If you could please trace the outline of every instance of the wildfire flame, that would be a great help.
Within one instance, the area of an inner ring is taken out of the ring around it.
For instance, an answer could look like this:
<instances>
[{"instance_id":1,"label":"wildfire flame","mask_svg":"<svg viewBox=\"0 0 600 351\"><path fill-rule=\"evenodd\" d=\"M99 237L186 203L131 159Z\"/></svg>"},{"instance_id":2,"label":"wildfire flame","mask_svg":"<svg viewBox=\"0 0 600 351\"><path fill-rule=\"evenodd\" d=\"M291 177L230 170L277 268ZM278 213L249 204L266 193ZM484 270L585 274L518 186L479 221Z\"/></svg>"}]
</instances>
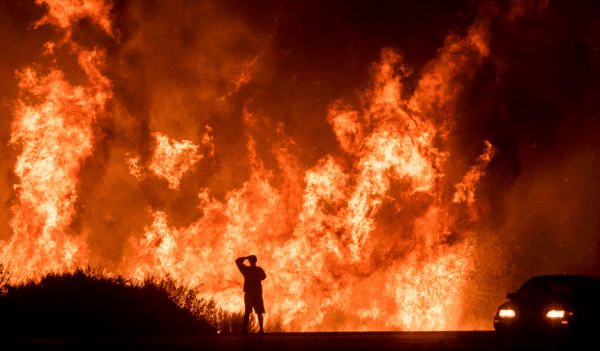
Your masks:
<instances>
[{"instance_id":1,"label":"wildfire flame","mask_svg":"<svg viewBox=\"0 0 600 351\"><path fill-rule=\"evenodd\" d=\"M195 222L183 227L172 226L164 210L149 208L153 221L140 238L131 233L130 242L133 250L116 269L138 279L148 272L168 274L191 284L203 284L204 293L228 311L242 311L241 278L233 259L253 252L268 275L264 285L268 324L279 319L285 331L333 330L429 330L458 329L468 272L473 269L474 237L466 224L477 221L475 189L495 149L487 142L483 154L458 184L452 184L444 174L449 153L443 146L453 121L453 104L460 87L458 76L467 76L488 52L486 22L478 20L465 37L450 36L438 57L427 66L412 97L403 100L402 80L407 74L399 55L387 48L376 65L371 88L363 93L365 104L360 110L341 100L330 105L327 118L339 142L340 153L325 156L309 169L300 170L289 140L273 147L278 169L268 170L257 154L254 138L249 131L247 147L252 172L242 187L229 191L224 202L210 196L210 189L202 188L198 195L202 214ZM23 147L16 166L18 203L14 206L13 237L2 247L3 255L18 269L18 277L33 277L49 269L63 271L89 262L89 251L85 235L69 232L75 212L81 164L92 155L99 136L94 133L95 121L107 115L106 105L111 96L111 82L101 74L104 54L99 50L87 51L66 38L65 42L70 44L89 80L85 86L71 86L57 68L44 76L31 67L19 73L22 96L16 106L11 143ZM199 146L188 140L178 141L162 132L151 133L155 140L153 154L147 167L138 156L125 160L132 175L141 181L146 168L168 181L168 188L177 192L183 175L198 166L201 159L215 155L209 127ZM44 1L50 10L41 21L68 30L76 20L89 17L110 35L110 6L99 0L73 1ZM249 80L258 60L249 61L233 85L235 91ZM249 127L259 111L247 112L243 117ZM283 182L273 181L276 174Z\"/></svg>"},{"instance_id":2,"label":"wildfire flame","mask_svg":"<svg viewBox=\"0 0 600 351\"><path fill-rule=\"evenodd\" d=\"M17 161L15 172L20 181L15 187L20 202L13 209L15 214L11 223L14 233L10 243L3 248L3 254L21 271L17 273L27 276L47 270L61 270L70 269L87 261L87 246L83 237L70 235L67 232L75 211L74 204L77 198L78 173L82 162L93 153L94 127L95 120L105 114L105 103L111 97L110 82L99 72L104 60L102 52L79 50L78 61L90 81L90 86L74 87L65 81L63 71L53 70L42 78L34 69L28 68L19 73L22 96L16 107L11 142L22 146L22 152Z\"/></svg>"}]
</instances>

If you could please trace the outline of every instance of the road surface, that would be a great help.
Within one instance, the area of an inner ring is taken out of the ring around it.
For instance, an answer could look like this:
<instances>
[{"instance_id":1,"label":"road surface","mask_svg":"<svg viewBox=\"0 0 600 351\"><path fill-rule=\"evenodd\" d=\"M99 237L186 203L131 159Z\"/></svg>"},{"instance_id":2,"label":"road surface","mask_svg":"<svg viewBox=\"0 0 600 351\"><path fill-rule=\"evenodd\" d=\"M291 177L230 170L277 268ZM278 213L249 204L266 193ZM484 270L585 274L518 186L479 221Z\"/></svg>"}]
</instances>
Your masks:
<instances>
[{"instance_id":1,"label":"road surface","mask_svg":"<svg viewBox=\"0 0 600 351\"><path fill-rule=\"evenodd\" d=\"M268 333L263 335L253 334L246 336L241 335L180 338L131 338L86 340L70 339L35 340L16 340L12 341L14 347L18 349L31 349L78 350L94 348L98 349L153 350L229 350L234 351L241 350L313 350L317 351L334 350L527 350L531 349L542 350L556 349L558 345L546 345L528 344L506 345L499 344L493 331L463 331L459 332L350 332L328 333ZM572 345L561 345L570 350Z\"/></svg>"}]
</instances>

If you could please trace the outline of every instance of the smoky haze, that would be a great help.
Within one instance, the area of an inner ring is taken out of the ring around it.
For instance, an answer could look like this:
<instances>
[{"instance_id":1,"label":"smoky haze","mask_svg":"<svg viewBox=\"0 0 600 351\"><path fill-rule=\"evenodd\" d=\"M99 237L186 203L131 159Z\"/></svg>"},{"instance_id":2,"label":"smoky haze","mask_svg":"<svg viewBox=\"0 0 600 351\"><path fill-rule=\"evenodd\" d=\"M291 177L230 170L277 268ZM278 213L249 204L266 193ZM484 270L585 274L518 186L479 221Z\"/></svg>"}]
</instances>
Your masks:
<instances>
[{"instance_id":1,"label":"smoky haze","mask_svg":"<svg viewBox=\"0 0 600 351\"><path fill-rule=\"evenodd\" d=\"M487 51L452 74L452 100L425 117L439 130L433 146L450 155L444 167L441 201L451 201L456 186L478 161L488 140L495 151L475 189L473 210L449 209L451 228L446 241L461 243L474 239L473 266L466 276L472 281L462 291L465 302L457 328L491 328L491 315L504 296L532 275L562 273L599 275L600 253L598 249L600 201L600 98L600 5L594 2L569 4L542 1L529 4L517 0L502 2L421 2L409 5L393 1L333 1L309 3L222 1L115 1L111 13L114 38L90 21L82 19L73 28L73 41L87 48L97 47L106 51L105 76L111 80L113 97L106 105L110 116L96 122L93 155L84 160L80 170L75 214L68 235L84 237L89 247L89 263L127 272L122 263L145 259L136 256L145 233L162 228L156 212L163 212L167 227L185 233L210 223L220 227L223 220L212 214L217 203L228 204L234 198L247 196L255 169L264 170L265 177L283 200L282 221L272 224L282 233L266 238L280 244L292 239L299 224L307 171L322 167L329 156L345 171L355 167L362 155L349 153L332 127L331 109L337 105L356 112L370 105L369 96L384 51L391 50L399 55L402 99L411 100L427 73L445 64L443 52L467 36L477 23L485 23ZM13 186L20 181L13 171L21 146L9 143L14 112L19 90L15 72L35 64L56 65L74 85L85 83L85 77L67 49L59 49L54 61L42 54L43 43L60 39L60 30L49 25L32 27L46 12L34 2L7 1L0 5L0 31L3 37L0 71L1 114L0 130L2 202L0 240L11 241L13 208L19 201ZM401 208L387 201L375 218L378 222L376 252L365 269L327 263L334 290L353 289L352 302L362 307L370 304L356 296L369 294L369 284L385 284L386 276L381 271L409 253L414 244L413 227L426 225L428 210L438 198L411 194L399 200L412 204ZM198 161L182 175L176 190L149 168L156 148L156 132L166 135L174 142L188 141L197 146ZM319 329L382 329L390 326L349 321L335 307L326 307ZM202 245L222 245L223 239L205 229ZM335 215L344 207L334 201L323 205L324 213ZM208 287L235 286L230 280L207 275L204 279L224 279ZM399 180L387 194L409 187ZM132 175L132 159L141 171L139 179ZM264 262L267 271L276 269L277 262ZM210 188L209 199L198 196ZM328 290L323 296L337 296ZM302 281L313 284L320 279Z\"/></svg>"}]
</instances>

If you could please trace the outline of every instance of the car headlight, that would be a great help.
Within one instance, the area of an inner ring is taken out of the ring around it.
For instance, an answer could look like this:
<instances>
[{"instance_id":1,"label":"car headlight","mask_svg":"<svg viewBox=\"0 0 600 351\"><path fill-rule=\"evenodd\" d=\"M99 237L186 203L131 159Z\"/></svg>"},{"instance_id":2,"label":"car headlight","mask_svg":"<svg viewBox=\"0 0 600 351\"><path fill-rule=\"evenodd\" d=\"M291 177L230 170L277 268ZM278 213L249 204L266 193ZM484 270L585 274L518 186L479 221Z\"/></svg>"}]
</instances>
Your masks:
<instances>
[{"instance_id":1,"label":"car headlight","mask_svg":"<svg viewBox=\"0 0 600 351\"><path fill-rule=\"evenodd\" d=\"M563 310L549 310L551 311L547 312L546 317L552 319L557 319L564 318L565 314L565 311Z\"/></svg>"},{"instance_id":2,"label":"car headlight","mask_svg":"<svg viewBox=\"0 0 600 351\"><path fill-rule=\"evenodd\" d=\"M573 314L573 312L566 312L565 310L557 309L553 309L549 311L548 311L546 315L546 318L551 319L561 319L566 317L564 316L572 316Z\"/></svg>"},{"instance_id":3,"label":"car headlight","mask_svg":"<svg viewBox=\"0 0 600 351\"><path fill-rule=\"evenodd\" d=\"M514 318L515 316L515 311L511 309L503 309L499 310L498 316L502 318Z\"/></svg>"}]
</instances>

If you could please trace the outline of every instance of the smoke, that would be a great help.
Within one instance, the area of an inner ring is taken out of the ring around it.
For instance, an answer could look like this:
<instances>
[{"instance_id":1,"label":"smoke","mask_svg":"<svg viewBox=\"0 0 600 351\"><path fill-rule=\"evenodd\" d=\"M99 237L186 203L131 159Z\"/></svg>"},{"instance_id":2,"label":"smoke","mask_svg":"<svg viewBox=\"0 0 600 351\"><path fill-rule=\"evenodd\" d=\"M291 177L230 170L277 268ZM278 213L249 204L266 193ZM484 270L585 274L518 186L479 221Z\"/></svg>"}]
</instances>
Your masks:
<instances>
[{"instance_id":1,"label":"smoke","mask_svg":"<svg viewBox=\"0 0 600 351\"><path fill-rule=\"evenodd\" d=\"M3 2L0 8L3 55L0 59L0 113L1 189L0 239L9 243L14 234L9 224L19 203L15 166L24 149L11 141L19 91L16 71L35 66L61 69L72 86L84 86L87 80L69 45L57 46L54 55L42 55L45 42L59 42L70 30L70 40L84 49L104 51L105 63L102 72L110 81L113 96L107 103L108 116L95 121L93 153L81 161L69 235L85 241L89 251L89 263L140 275L144 268L174 272L187 279L205 283L221 300L237 307L241 292L234 265L225 267L244 246L257 251L265 269L282 275L271 279L271 303L288 319L290 329L332 329L441 328L414 317L440 300L440 306L462 305L456 320L443 320L454 328L490 328L493 311L506 294L532 275L564 272L597 275L600 264L598 241L600 204L599 83L600 9L596 3L563 5L545 1L423 3L329 1L315 4L226 1L139 1L119 1L65 18L52 13L53 6L33 2ZM172 147L186 145L186 160L168 164L177 175L158 172L159 135L164 135ZM411 158L395 163L396 142L423 158L407 171ZM450 286L459 283L453 290L444 290L447 296L423 294L422 286ZM294 265L297 258L323 274L313 276ZM378 162L388 165L377 182L370 183ZM376 285L385 296L373 302L366 298ZM359 308L355 312L335 302L346 299ZM304 298L306 285L323 289ZM361 217L360 225L345 223ZM365 266L345 263L354 259ZM216 257L222 251L232 257Z\"/></svg>"},{"instance_id":2,"label":"smoke","mask_svg":"<svg viewBox=\"0 0 600 351\"><path fill-rule=\"evenodd\" d=\"M598 6L589 4L574 6L558 3L540 2L524 8L515 1L505 20L496 23L490 43L490 62L481 70L461 102L464 117L458 119L456 131L464 136L457 141L467 152L470 147L465 140L486 134L498 151L487 172L487 192L492 209L488 222L491 229L499 234L502 251L509 255L516 268L512 289L532 275L564 272L596 275L599 263L597 250L598 226L597 213L600 202L598 187L600 174L598 166L599 144L594 136L600 130L596 112L599 71L597 67L599 23L593 16L598 13Z\"/></svg>"},{"instance_id":3,"label":"smoke","mask_svg":"<svg viewBox=\"0 0 600 351\"><path fill-rule=\"evenodd\" d=\"M249 173L244 164L245 145L241 114L242 102L237 97L246 82L257 74L253 66L263 62L268 54L268 38L259 36L246 24L228 14L220 4L211 2L182 1L175 3L133 1L117 3L114 7L116 41L108 52L109 61L107 73L114 85L115 98L112 102L113 119L105 128L100 148L104 148L104 157L92 159L82 178L93 179L82 193L80 203L85 204L85 209L79 213L78 223L84 230L88 230L100 262L119 263L128 238L132 235L140 237L144 226L151 224L149 209L165 211L173 225L187 225L200 216L197 196L202 188L209 187L212 195L224 199L225 192L241 185ZM153 133L161 133L176 142L188 142L195 145L201 145L208 128L214 131L216 154L203 159L194 166L194 171L184 174L178 191L169 188L165 178L149 171L140 183L133 179L125 162L131 159L138 159L137 166L146 169L151 166L154 152L158 145Z\"/></svg>"}]
</instances>

